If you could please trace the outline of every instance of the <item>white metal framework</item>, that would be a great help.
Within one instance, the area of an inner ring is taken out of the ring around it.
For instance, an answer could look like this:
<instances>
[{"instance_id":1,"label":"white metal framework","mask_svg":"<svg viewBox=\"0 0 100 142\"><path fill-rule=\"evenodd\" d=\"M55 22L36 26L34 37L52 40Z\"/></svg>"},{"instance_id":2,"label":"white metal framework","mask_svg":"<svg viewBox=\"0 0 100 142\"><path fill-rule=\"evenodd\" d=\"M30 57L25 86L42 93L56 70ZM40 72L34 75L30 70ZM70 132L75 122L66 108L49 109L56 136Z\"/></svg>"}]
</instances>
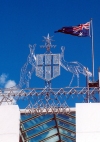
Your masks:
<instances>
[{"instance_id":1,"label":"white metal framework","mask_svg":"<svg viewBox=\"0 0 100 142\"><path fill-rule=\"evenodd\" d=\"M33 72L35 71L37 76L43 79L48 82L49 81L50 81L54 78L60 75L60 66L61 66L67 71L71 72L74 75L72 76L76 75L77 77L78 82L77 83L79 87L79 75L80 73L84 75L84 76L88 76L88 77L92 76L91 72L87 70L85 66L78 62L68 62L64 60L64 52L65 48L63 47L61 47L62 52L60 53L62 54L52 54L51 50L49 50L53 47L55 47L56 46L51 44L52 39L49 35L48 33L47 37L44 37L45 45L44 45L40 47L46 48L46 53L42 54L39 54L35 55L35 46L37 45L29 45L30 50L30 54L28 56L27 61L21 69L20 80L19 85L18 85L21 89L24 86L28 88L29 86L29 81L31 78ZM73 76L72 79L69 85L70 86L73 79Z\"/></svg>"},{"instance_id":2,"label":"white metal framework","mask_svg":"<svg viewBox=\"0 0 100 142\"><path fill-rule=\"evenodd\" d=\"M48 112L55 113L66 113L66 109L70 111L68 103L68 100L77 97L79 98L82 97L81 100L83 102L89 102L89 100L94 102L98 102L98 98L97 94L100 94L100 91L99 86L93 87L95 86L89 86L89 78L92 74L81 63L77 62L68 62L64 60L64 52L65 48L61 46L61 53L57 54L53 54L51 51L51 48L56 46L51 44L52 38L48 33L47 37L44 37L45 45L41 46L42 48L46 47L46 52L43 54L36 54L35 56L35 46L37 45L29 45L30 51L30 53L27 58L27 61L21 69L20 78L19 84L16 86L9 89L1 89L0 92L0 97L1 99L0 104L5 103L11 104L17 101L20 102L18 101L24 100L24 103L26 103L25 107L26 111L27 109L31 111L33 113L50 113ZM72 72L73 76L69 85L69 87L61 88L51 88L51 80L60 75L60 67L62 67L67 71ZM29 82L31 78L33 72L35 72L38 77L44 80L46 84L44 88L28 88L29 86ZM80 73L87 77L87 82L88 82L86 87L79 87L79 75ZM78 80L78 87L70 87L73 80L74 75L76 75ZM27 89L21 89L25 87Z\"/></svg>"}]
</instances>

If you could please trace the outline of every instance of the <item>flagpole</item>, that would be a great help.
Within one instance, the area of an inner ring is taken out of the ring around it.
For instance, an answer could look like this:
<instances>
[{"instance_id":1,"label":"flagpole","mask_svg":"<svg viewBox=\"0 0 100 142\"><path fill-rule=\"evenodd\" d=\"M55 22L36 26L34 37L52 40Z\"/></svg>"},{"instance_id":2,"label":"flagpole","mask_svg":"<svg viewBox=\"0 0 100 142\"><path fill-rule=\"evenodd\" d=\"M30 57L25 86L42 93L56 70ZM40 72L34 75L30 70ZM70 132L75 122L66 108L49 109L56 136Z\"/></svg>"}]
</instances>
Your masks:
<instances>
[{"instance_id":1,"label":"flagpole","mask_svg":"<svg viewBox=\"0 0 100 142\"><path fill-rule=\"evenodd\" d=\"M91 36L92 48L92 80L94 83L94 46L93 33L93 26L92 17L91 20Z\"/></svg>"}]
</instances>

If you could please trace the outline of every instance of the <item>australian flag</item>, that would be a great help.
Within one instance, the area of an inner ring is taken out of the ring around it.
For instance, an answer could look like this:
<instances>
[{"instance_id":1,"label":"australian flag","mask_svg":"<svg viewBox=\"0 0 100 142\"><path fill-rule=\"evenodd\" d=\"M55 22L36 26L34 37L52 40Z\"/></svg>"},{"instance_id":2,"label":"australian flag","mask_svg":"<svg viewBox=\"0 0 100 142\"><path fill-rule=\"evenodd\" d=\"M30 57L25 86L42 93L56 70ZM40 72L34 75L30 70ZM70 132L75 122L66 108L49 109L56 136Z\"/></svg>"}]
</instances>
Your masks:
<instances>
[{"instance_id":1,"label":"australian flag","mask_svg":"<svg viewBox=\"0 0 100 142\"><path fill-rule=\"evenodd\" d=\"M80 24L76 26L64 27L63 27L60 29L56 31L55 32L55 33L59 32L67 34L70 34L76 36L83 37L90 36L90 22L88 22L84 24Z\"/></svg>"}]
</instances>

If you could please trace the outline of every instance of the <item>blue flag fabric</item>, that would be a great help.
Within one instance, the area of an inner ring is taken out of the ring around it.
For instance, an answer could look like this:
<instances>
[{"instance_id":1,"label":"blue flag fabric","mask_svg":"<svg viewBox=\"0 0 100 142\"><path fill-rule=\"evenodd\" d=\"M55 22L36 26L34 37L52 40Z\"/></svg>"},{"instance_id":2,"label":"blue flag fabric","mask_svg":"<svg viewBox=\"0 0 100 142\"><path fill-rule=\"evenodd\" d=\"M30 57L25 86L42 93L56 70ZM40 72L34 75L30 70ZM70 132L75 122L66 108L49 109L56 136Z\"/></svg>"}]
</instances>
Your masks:
<instances>
[{"instance_id":1,"label":"blue flag fabric","mask_svg":"<svg viewBox=\"0 0 100 142\"><path fill-rule=\"evenodd\" d=\"M76 36L83 37L90 36L90 22L86 22L88 23L77 25L77 26L63 27L60 29L56 31L55 32L55 33L59 32L67 34L70 34Z\"/></svg>"}]
</instances>

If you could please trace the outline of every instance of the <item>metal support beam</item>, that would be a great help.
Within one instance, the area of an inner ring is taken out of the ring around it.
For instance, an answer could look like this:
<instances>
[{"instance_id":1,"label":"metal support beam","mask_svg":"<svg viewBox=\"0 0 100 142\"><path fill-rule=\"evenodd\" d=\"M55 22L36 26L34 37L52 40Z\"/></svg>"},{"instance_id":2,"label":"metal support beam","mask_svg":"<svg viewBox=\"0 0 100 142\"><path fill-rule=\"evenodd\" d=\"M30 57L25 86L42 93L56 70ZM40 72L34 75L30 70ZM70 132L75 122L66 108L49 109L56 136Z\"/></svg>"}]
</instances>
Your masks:
<instances>
[{"instance_id":1,"label":"metal support beam","mask_svg":"<svg viewBox=\"0 0 100 142\"><path fill-rule=\"evenodd\" d=\"M89 97L90 99L89 92L89 77L87 73L86 80L86 84L87 90L88 90L86 94L86 98L85 102L88 103L89 103ZM87 70L88 72L88 67Z\"/></svg>"},{"instance_id":2,"label":"metal support beam","mask_svg":"<svg viewBox=\"0 0 100 142\"><path fill-rule=\"evenodd\" d=\"M55 108L55 112L61 113L62 114L64 109L64 112L66 112L66 113L75 112L76 110L75 108L67 108L65 109L65 108L60 108L60 112L58 112L58 110L59 108L57 108L57 109ZM52 113L53 115L54 111L52 111L52 109L49 109L47 113L47 109L46 108L43 108L43 109L42 108L38 108L38 111L37 114L41 114L41 115L46 113L51 114ZM34 113L31 113L32 112L32 109L20 109L20 112L21 114L34 114ZM36 108L33 108L37 110ZM42 109L43 111L41 111ZM36 114L36 113L35 114Z\"/></svg>"},{"instance_id":3,"label":"metal support beam","mask_svg":"<svg viewBox=\"0 0 100 142\"><path fill-rule=\"evenodd\" d=\"M56 126L58 133L59 138L59 142L61 142L61 138L59 130L57 121L56 116L54 113L54 118L56 125Z\"/></svg>"},{"instance_id":4,"label":"metal support beam","mask_svg":"<svg viewBox=\"0 0 100 142\"><path fill-rule=\"evenodd\" d=\"M20 139L20 142L25 142L24 138L20 129L20 133L19 131L20 135L21 138Z\"/></svg>"}]
</instances>

